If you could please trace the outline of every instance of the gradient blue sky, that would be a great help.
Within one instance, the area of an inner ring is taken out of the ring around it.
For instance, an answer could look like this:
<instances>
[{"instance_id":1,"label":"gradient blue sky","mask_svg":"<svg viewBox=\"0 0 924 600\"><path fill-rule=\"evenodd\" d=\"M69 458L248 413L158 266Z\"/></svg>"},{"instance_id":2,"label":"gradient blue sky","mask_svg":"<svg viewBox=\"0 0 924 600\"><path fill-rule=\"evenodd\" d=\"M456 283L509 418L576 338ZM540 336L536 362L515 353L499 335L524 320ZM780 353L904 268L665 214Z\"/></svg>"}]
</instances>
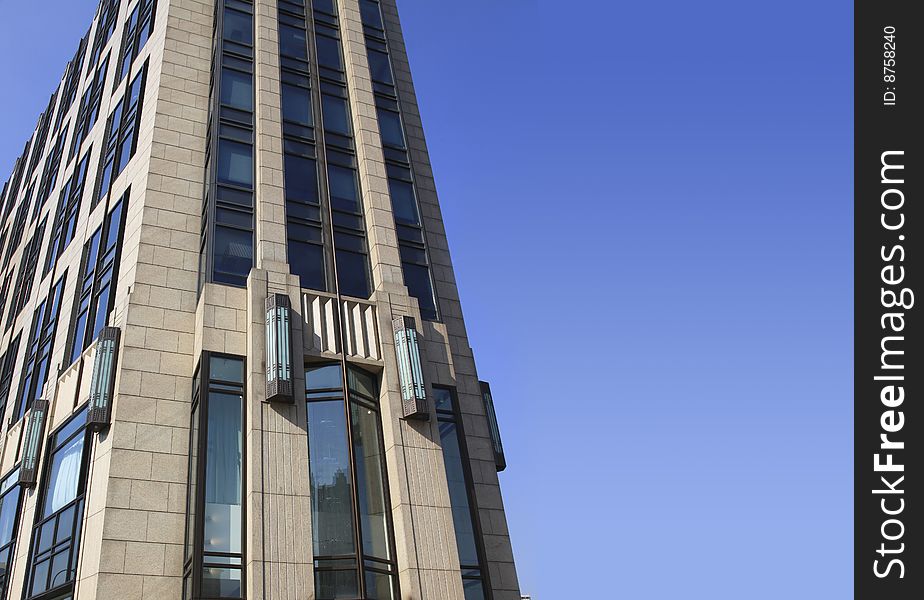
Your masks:
<instances>
[{"instance_id":1,"label":"gradient blue sky","mask_svg":"<svg viewBox=\"0 0 924 600\"><path fill-rule=\"evenodd\" d=\"M852 5L832 0L808 2L675 1L562 3L543 0L398 0L473 346L482 378L492 381L510 466L501 477L522 588L537 600L842 599L852 595ZM1 169L4 180L88 22L96 0L0 1Z\"/></svg>"}]
</instances>

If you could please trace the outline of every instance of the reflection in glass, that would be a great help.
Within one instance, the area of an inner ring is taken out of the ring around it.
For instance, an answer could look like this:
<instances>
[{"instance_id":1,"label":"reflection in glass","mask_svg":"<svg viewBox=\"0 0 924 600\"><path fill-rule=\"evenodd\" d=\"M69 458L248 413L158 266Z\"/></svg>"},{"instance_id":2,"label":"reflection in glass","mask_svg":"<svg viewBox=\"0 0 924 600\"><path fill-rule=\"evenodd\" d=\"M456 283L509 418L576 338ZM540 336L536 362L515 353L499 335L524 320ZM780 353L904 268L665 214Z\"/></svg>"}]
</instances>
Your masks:
<instances>
[{"instance_id":1,"label":"reflection in glass","mask_svg":"<svg viewBox=\"0 0 924 600\"><path fill-rule=\"evenodd\" d=\"M314 556L334 556L354 553L351 471L343 401L324 401L308 403L308 427L310 458L310 475L314 552Z\"/></svg>"}]
</instances>

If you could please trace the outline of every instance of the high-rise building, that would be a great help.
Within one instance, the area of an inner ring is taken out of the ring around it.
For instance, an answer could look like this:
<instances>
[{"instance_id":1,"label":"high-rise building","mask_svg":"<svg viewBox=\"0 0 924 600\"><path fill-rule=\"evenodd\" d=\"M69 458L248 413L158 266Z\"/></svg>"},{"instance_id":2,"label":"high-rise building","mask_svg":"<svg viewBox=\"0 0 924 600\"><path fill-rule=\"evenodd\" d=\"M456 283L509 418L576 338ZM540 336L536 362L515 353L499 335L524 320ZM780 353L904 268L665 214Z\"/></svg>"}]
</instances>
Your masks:
<instances>
[{"instance_id":1,"label":"high-rise building","mask_svg":"<svg viewBox=\"0 0 924 600\"><path fill-rule=\"evenodd\" d=\"M520 600L497 474L505 465L490 389L479 379L468 340L394 0L103 0L5 186L0 201L0 415L0 600L339 599Z\"/></svg>"}]
</instances>

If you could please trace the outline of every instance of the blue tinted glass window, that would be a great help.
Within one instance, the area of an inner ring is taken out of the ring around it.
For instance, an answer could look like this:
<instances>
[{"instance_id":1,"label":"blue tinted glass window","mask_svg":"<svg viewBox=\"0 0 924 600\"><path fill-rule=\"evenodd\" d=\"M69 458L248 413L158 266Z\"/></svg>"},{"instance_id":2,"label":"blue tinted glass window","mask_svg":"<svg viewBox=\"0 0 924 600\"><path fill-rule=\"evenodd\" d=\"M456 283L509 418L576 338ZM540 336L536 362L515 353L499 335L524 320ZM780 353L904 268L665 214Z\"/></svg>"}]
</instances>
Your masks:
<instances>
[{"instance_id":1,"label":"blue tinted glass window","mask_svg":"<svg viewBox=\"0 0 924 600\"><path fill-rule=\"evenodd\" d=\"M231 107L246 111L253 111L253 88L252 77L250 74L235 70L226 68L222 70L221 79L221 102Z\"/></svg>"}]
</instances>

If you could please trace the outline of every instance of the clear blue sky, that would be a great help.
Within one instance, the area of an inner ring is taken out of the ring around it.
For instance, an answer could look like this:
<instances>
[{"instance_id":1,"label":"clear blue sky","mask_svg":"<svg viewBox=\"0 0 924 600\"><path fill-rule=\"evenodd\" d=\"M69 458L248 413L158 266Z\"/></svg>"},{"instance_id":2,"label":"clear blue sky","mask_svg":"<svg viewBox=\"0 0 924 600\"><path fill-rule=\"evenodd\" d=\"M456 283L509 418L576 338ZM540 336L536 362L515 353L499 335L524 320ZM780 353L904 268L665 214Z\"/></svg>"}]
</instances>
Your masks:
<instances>
[{"instance_id":1,"label":"clear blue sky","mask_svg":"<svg viewBox=\"0 0 924 600\"><path fill-rule=\"evenodd\" d=\"M842 599L852 594L852 5L832 0L809 2L674 1L565 3L542 0L399 0L411 59L470 333L482 377L492 381L510 466L501 476L522 586L535 600ZM96 1L0 2L0 76L10 92L1 95L0 169L5 178L86 26Z\"/></svg>"}]
</instances>

